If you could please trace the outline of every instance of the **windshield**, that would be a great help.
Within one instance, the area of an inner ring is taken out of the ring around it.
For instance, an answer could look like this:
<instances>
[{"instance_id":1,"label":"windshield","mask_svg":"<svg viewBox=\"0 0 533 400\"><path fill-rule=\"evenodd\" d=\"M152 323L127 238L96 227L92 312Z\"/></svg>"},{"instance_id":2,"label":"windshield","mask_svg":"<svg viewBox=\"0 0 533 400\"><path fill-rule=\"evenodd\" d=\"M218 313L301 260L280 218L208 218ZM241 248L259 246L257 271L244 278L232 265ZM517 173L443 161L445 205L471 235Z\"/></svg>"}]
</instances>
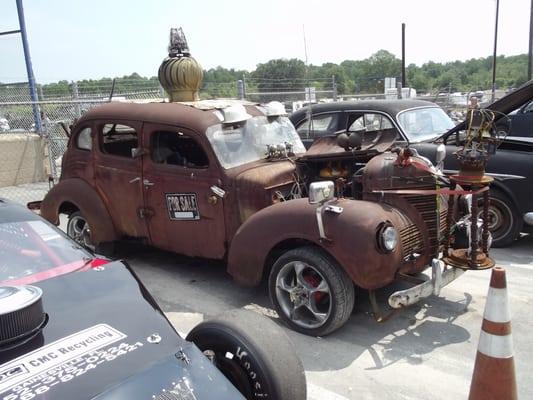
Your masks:
<instances>
[{"instance_id":1,"label":"windshield","mask_svg":"<svg viewBox=\"0 0 533 400\"><path fill-rule=\"evenodd\" d=\"M274 118L271 122L266 116L258 116L247 120L244 124L238 125L224 126L223 124L219 124L209 127L206 132L207 137L211 144L218 159L223 167L227 169L235 167L265 158L267 151L267 145L289 144L292 145L292 150L295 154L305 152L305 148L293 125L287 117L280 117Z\"/></svg>"},{"instance_id":2,"label":"windshield","mask_svg":"<svg viewBox=\"0 0 533 400\"><path fill-rule=\"evenodd\" d=\"M93 259L92 255L46 223L38 220L0 223L0 284L8 284L13 285L28 284L44 280L76 270L88 265Z\"/></svg>"},{"instance_id":3,"label":"windshield","mask_svg":"<svg viewBox=\"0 0 533 400\"><path fill-rule=\"evenodd\" d=\"M422 108L409 110L402 112L398 115L398 122L407 136L409 142L420 142L435 139L455 126L455 125L451 118L439 107L430 107L426 108Z\"/></svg>"}]
</instances>

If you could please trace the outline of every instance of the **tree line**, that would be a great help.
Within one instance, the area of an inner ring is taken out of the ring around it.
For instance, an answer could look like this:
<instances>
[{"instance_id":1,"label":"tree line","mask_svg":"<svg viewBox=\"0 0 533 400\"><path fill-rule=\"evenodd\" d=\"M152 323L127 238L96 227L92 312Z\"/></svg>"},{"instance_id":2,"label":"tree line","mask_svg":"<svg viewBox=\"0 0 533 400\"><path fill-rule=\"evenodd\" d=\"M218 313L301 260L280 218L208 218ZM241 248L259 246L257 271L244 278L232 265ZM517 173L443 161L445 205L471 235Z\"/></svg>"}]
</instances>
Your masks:
<instances>
[{"instance_id":1,"label":"tree line","mask_svg":"<svg viewBox=\"0 0 533 400\"><path fill-rule=\"evenodd\" d=\"M339 64L331 63L307 66L301 59L276 59L260 64L252 71L230 69L219 66L204 71L204 78L201 94L203 98L226 97L237 97L237 80L244 80L246 91L270 92L300 90L307 86L312 86L320 90L332 90L334 81L338 94L383 93L385 77L401 78L401 60L387 50L380 50L368 58L361 60L345 60ZM420 66L411 64L406 67L406 76L407 86L415 88L419 92L454 91L469 91L491 89L492 71L492 57L442 63L430 61ZM500 89L507 89L519 86L527 80L527 54L512 56L497 56L496 86ZM136 73L115 79L114 93L155 91L159 88L157 76L143 77ZM111 77L93 80L81 80L76 83L78 93L83 96L110 93L113 83ZM45 99L72 95L73 90L71 82L63 81L41 85L40 92Z\"/></svg>"}]
</instances>

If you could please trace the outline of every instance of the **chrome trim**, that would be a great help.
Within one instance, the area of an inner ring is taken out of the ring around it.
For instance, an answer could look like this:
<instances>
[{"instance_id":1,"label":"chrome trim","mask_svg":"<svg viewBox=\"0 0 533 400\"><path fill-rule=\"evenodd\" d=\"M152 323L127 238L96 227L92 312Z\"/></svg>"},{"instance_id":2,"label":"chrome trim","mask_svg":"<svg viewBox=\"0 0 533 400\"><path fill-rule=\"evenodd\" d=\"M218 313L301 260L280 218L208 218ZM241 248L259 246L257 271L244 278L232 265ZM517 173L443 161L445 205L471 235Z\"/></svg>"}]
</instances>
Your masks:
<instances>
[{"instance_id":1,"label":"chrome trim","mask_svg":"<svg viewBox=\"0 0 533 400\"><path fill-rule=\"evenodd\" d=\"M533 226L533 212L527 212L529 213L525 213L523 217L525 223L530 226Z\"/></svg>"},{"instance_id":2,"label":"chrome trim","mask_svg":"<svg viewBox=\"0 0 533 400\"><path fill-rule=\"evenodd\" d=\"M438 295L441 289L463 274L465 271L461 269L447 266L443 261L434 258L432 261L432 277L424 282L420 284L407 289L394 292L389 298L388 302L391 307L396 309L414 304L424 298L434 295Z\"/></svg>"}]
</instances>

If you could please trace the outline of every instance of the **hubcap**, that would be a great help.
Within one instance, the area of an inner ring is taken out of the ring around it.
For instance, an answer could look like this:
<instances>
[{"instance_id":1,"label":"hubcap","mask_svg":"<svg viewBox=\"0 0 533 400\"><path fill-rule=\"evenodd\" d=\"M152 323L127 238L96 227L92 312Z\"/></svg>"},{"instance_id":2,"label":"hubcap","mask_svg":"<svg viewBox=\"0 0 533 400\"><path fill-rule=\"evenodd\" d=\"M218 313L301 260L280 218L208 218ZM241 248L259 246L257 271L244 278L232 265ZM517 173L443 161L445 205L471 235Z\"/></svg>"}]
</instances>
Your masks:
<instances>
[{"instance_id":1,"label":"hubcap","mask_svg":"<svg viewBox=\"0 0 533 400\"><path fill-rule=\"evenodd\" d=\"M67 233L76 243L91 249L94 250L94 246L90 239L90 229L89 225L85 219L81 216L76 216L68 220Z\"/></svg>"},{"instance_id":2,"label":"hubcap","mask_svg":"<svg viewBox=\"0 0 533 400\"><path fill-rule=\"evenodd\" d=\"M327 282L317 269L306 263L299 261L294 261L283 266L277 276L276 281L276 297L282 311L292 322L301 327L309 329L317 328L323 325L328 319L332 310L332 306L330 288Z\"/></svg>"}]
</instances>

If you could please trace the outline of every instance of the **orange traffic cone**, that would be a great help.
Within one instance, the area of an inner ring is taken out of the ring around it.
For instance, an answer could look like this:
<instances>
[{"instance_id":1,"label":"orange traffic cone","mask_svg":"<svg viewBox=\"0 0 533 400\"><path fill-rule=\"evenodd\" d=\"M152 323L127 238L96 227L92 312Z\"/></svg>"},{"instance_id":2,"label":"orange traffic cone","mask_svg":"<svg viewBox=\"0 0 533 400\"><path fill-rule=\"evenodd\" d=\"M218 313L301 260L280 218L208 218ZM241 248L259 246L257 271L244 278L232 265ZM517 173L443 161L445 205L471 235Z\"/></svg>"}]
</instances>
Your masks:
<instances>
[{"instance_id":1,"label":"orange traffic cone","mask_svg":"<svg viewBox=\"0 0 533 400\"><path fill-rule=\"evenodd\" d=\"M469 400L508 400L517 399L517 392L511 332L511 322L506 284L505 268L495 267L492 272L489 290L487 297L482 326L470 390Z\"/></svg>"}]
</instances>

